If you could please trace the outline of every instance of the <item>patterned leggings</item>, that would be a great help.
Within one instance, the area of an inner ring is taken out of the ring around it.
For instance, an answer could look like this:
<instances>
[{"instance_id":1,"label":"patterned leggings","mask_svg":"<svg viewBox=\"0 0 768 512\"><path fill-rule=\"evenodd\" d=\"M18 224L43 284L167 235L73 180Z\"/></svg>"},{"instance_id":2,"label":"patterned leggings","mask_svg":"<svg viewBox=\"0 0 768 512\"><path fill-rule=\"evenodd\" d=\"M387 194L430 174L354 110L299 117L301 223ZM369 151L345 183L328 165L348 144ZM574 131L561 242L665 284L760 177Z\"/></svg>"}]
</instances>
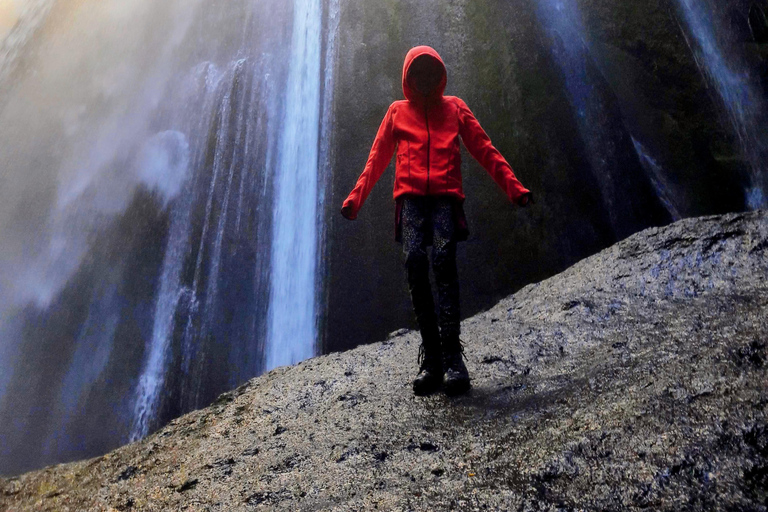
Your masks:
<instances>
[{"instance_id":1,"label":"patterned leggings","mask_svg":"<svg viewBox=\"0 0 768 512\"><path fill-rule=\"evenodd\" d=\"M460 310L458 277L456 265L456 222L454 214L454 199L440 196L425 196L423 197L408 197L403 200L401 216L401 227L406 273L414 310L419 326L425 344L438 343L440 338L445 339L458 338L460 331ZM428 274L430 268L426 248L432 244L432 266L437 289L438 309L437 316Z\"/></svg>"}]
</instances>

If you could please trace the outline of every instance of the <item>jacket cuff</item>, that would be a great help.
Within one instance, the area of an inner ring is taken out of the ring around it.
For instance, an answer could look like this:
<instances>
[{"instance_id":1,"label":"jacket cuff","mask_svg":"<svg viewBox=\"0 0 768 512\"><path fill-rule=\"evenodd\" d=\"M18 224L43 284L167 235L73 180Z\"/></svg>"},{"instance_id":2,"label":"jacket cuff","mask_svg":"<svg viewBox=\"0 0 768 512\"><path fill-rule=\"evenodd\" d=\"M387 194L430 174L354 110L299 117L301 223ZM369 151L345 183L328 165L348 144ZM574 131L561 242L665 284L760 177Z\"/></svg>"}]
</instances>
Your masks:
<instances>
[{"instance_id":1,"label":"jacket cuff","mask_svg":"<svg viewBox=\"0 0 768 512\"><path fill-rule=\"evenodd\" d=\"M354 202L350 199L347 199L342 206L341 212L344 217L349 220L356 220L358 212L355 208Z\"/></svg>"},{"instance_id":2,"label":"jacket cuff","mask_svg":"<svg viewBox=\"0 0 768 512\"><path fill-rule=\"evenodd\" d=\"M529 189L521 188L514 188L510 194L510 199L514 204L519 205L521 200L523 196L530 193Z\"/></svg>"}]
</instances>

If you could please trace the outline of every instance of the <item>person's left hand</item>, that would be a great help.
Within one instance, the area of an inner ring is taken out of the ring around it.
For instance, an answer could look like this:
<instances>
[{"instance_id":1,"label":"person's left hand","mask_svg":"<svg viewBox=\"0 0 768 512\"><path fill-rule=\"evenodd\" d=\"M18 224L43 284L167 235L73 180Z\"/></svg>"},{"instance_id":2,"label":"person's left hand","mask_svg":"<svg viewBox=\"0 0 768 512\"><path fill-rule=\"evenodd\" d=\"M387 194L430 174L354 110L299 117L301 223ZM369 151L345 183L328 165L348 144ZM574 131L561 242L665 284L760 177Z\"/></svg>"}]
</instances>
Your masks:
<instances>
[{"instance_id":1,"label":"person's left hand","mask_svg":"<svg viewBox=\"0 0 768 512\"><path fill-rule=\"evenodd\" d=\"M522 207L526 207L529 205L534 203L533 192L529 192L525 194L519 199L518 205Z\"/></svg>"},{"instance_id":2,"label":"person's left hand","mask_svg":"<svg viewBox=\"0 0 768 512\"><path fill-rule=\"evenodd\" d=\"M355 220L357 216L353 214L352 206L350 205L344 205L341 210L341 214L345 218L349 220Z\"/></svg>"}]
</instances>

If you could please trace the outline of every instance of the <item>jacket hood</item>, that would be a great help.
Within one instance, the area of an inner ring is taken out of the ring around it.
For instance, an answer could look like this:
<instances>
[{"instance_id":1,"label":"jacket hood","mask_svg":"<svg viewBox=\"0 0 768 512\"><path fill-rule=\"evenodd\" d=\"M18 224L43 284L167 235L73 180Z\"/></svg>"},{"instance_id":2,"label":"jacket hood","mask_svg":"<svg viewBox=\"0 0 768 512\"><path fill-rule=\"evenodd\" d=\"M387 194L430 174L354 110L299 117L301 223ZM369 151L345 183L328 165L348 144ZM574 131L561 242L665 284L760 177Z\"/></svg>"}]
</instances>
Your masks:
<instances>
[{"instance_id":1,"label":"jacket hood","mask_svg":"<svg viewBox=\"0 0 768 512\"><path fill-rule=\"evenodd\" d=\"M411 88L407 81L408 72L415 59L423 55L427 55L439 62L442 70L442 77L438 85L430 95L430 98L441 97L446 87L447 81L447 74L443 60L435 50L429 46L418 46L411 49L406 55L403 68L402 81L403 92L406 98L410 101L416 103L421 103L423 100L423 96L415 90Z\"/></svg>"}]
</instances>

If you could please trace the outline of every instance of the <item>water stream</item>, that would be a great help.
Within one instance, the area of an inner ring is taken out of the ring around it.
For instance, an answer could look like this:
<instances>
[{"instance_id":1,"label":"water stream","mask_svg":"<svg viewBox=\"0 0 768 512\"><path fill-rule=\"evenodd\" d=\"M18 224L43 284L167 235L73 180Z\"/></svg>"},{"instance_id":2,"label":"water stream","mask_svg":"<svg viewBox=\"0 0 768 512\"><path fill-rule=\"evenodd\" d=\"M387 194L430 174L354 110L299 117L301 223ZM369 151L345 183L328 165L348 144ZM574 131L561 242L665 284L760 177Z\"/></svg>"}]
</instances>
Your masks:
<instances>
[{"instance_id":1,"label":"water stream","mask_svg":"<svg viewBox=\"0 0 768 512\"><path fill-rule=\"evenodd\" d=\"M266 369L282 365L292 364L312 356L317 335L316 302L316 278L318 239L316 222L318 207L320 114L321 110L321 42L322 12L320 0L306 0L295 4L285 112L276 169L273 232L271 247L271 285L267 331Z\"/></svg>"},{"instance_id":2,"label":"water stream","mask_svg":"<svg viewBox=\"0 0 768 512\"><path fill-rule=\"evenodd\" d=\"M0 93L8 87L7 81L18 67L20 58L28 44L39 30L45 21L53 6L55 0L29 0L23 3L23 7L17 5L16 10L13 14L13 19L3 20L13 24L6 34L0 30Z\"/></svg>"},{"instance_id":3,"label":"water stream","mask_svg":"<svg viewBox=\"0 0 768 512\"><path fill-rule=\"evenodd\" d=\"M684 26L683 31L696 58L697 63L717 92L726 110L733 130L740 144L742 153L750 169L750 183L745 191L746 203L750 209L764 208L768 206L768 122L768 103L760 87L755 71L747 62L744 55L745 41L738 41L738 35L730 33L723 25L724 14L721 3L708 0L677 0L678 9Z\"/></svg>"},{"instance_id":4,"label":"water stream","mask_svg":"<svg viewBox=\"0 0 768 512\"><path fill-rule=\"evenodd\" d=\"M551 54L562 75L564 85L591 169L616 238L620 239L651 223L659 222L664 216L673 214L652 187L654 176L648 176L641 155L636 154L631 137L621 120L619 110L607 84L593 60L587 34L578 5L574 0L536 0L537 15L551 42ZM659 212L658 206L666 206L666 213Z\"/></svg>"}]
</instances>

